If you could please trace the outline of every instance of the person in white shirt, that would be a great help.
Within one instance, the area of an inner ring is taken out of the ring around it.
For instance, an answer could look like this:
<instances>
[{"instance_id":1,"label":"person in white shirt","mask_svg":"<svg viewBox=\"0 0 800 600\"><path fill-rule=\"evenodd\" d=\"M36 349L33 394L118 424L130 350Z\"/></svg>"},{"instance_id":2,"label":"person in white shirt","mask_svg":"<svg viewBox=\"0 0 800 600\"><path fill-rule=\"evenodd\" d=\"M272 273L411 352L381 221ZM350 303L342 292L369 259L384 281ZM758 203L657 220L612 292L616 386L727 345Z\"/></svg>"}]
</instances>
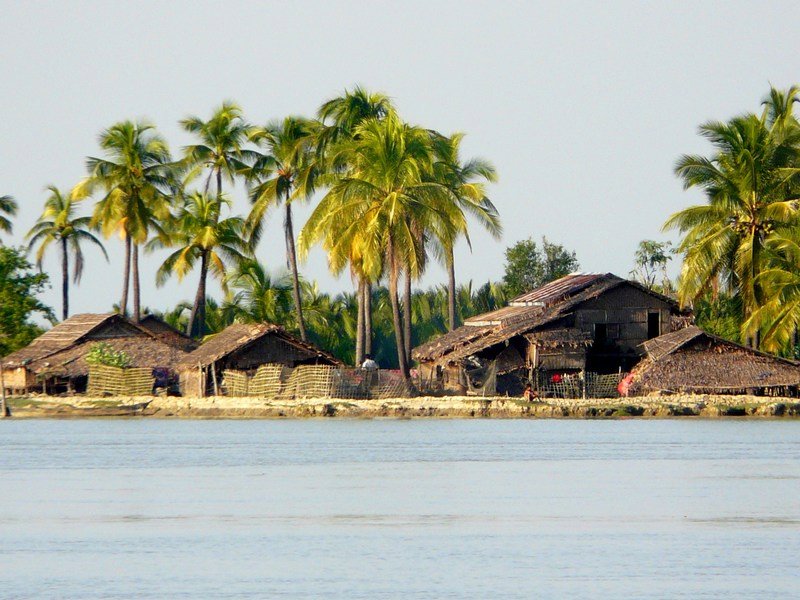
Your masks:
<instances>
[{"instance_id":1,"label":"person in white shirt","mask_svg":"<svg viewBox=\"0 0 800 600\"><path fill-rule=\"evenodd\" d=\"M366 354L365 359L362 364L361 368L366 370L373 371L378 370L379 366L377 362L373 360L371 354Z\"/></svg>"}]
</instances>

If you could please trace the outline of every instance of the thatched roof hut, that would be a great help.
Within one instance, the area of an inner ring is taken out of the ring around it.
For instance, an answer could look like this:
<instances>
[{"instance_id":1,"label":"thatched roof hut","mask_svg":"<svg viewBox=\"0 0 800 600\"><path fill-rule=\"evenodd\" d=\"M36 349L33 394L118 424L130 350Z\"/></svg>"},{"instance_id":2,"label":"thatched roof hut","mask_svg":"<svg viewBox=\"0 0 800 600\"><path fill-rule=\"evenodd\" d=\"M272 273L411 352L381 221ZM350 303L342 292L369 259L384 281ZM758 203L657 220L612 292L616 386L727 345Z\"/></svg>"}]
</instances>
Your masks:
<instances>
[{"instance_id":1,"label":"thatched roof hut","mask_svg":"<svg viewBox=\"0 0 800 600\"><path fill-rule=\"evenodd\" d=\"M181 376L181 390L184 395L204 395L211 382L219 379L223 371L229 369L245 371L252 371L265 364L279 364L291 367L299 365L342 365L341 361L313 344L303 341L288 333L280 326L269 323L235 324L212 336L198 348L184 357L177 366Z\"/></svg>"},{"instance_id":2,"label":"thatched roof hut","mask_svg":"<svg viewBox=\"0 0 800 600\"><path fill-rule=\"evenodd\" d=\"M612 373L631 368L641 357L640 343L673 329L676 320L690 320L690 316L682 312L675 301L633 281L629 281L609 273L573 273L517 297L505 307L467 319L462 326L414 349L412 356L418 363L424 381L442 381L446 388L457 389L465 381L464 370L492 365L498 375L515 372L520 382L545 371L565 372L588 371Z\"/></svg>"},{"instance_id":3,"label":"thatched roof hut","mask_svg":"<svg viewBox=\"0 0 800 600\"><path fill-rule=\"evenodd\" d=\"M29 345L3 358L2 363L6 388L13 392L23 392L32 388L38 388L42 382L51 379L61 382L69 389L80 389L86 381L80 381L77 386L74 380L87 377L90 368L85 359L92 346L102 341L117 351L123 351L131 358L131 367L160 368L174 372L176 366L186 353L181 348L165 343L157 335L116 313L94 314L88 313L75 315L58 324L37 338Z\"/></svg>"},{"instance_id":4,"label":"thatched roof hut","mask_svg":"<svg viewBox=\"0 0 800 600\"><path fill-rule=\"evenodd\" d=\"M759 395L796 395L800 386L800 363L760 352L707 333L694 325L650 340L642 344L647 356L633 371L629 394L680 393L752 394Z\"/></svg>"}]
</instances>

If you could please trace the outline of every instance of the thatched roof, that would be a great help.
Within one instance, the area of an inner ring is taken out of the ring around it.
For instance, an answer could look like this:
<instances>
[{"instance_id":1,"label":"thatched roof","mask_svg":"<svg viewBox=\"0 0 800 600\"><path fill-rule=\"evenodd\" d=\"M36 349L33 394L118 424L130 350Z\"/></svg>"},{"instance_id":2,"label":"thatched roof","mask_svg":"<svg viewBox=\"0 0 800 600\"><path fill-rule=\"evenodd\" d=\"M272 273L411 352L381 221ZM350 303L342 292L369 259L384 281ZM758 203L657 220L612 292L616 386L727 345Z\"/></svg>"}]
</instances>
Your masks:
<instances>
[{"instance_id":1,"label":"thatched roof","mask_svg":"<svg viewBox=\"0 0 800 600\"><path fill-rule=\"evenodd\" d=\"M774 387L791 387L800 385L800 363L754 350L707 333L694 325L686 328L651 339L643 344L648 357L634 369L634 379L631 389L631 393L666 392L725 393L743 393L750 389L760 389Z\"/></svg>"},{"instance_id":2,"label":"thatched roof","mask_svg":"<svg viewBox=\"0 0 800 600\"><path fill-rule=\"evenodd\" d=\"M259 323L255 324L233 324L210 338L194 351L185 356L178 366L183 369L194 368L198 366L207 366L245 348L265 336L273 335L286 343L307 353L310 358L316 357L330 364L342 364L334 356L322 350L313 344L303 341L288 333L280 326L269 323Z\"/></svg>"},{"instance_id":3,"label":"thatched roof","mask_svg":"<svg viewBox=\"0 0 800 600\"><path fill-rule=\"evenodd\" d=\"M672 299L657 293L636 282L625 280L611 273L601 274L573 273L536 289L513 300L509 306L467 319L463 326L414 349L411 357L418 361L425 362L445 360L449 363L455 363L467 357L518 335L530 333L539 328L552 324L570 314L578 305L595 298L615 288L625 285L632 286L672 306L675 313L679 311L677 303Z\"/></svg>"},{"instance_id":4,"label":"thatched roof","mask_svg":"<svg viewBox=\"0 0 800 600\"><path fill-rule=\"evenodd\" d=\"M14 368L23 366L65 349L87 336L94 331L104 326L123 321L131 325L125 318L115 313L107 313L97 314L87 313L75 315L58 324L35 339L27 346L3 358L2 363L5 368Z\"/></svg>"},{"instance_id":5,"label":"thatched roof","mask_svg":"<svg viewBox=\"0 0 800 600\"><path fill-rule=\"evenodd\" d=\"M139 325L154 334L158 339L164 343L178 348L186 352L191 352L199 346L198 342L154 315L147 315L139 321Z\"/></svg>"},{"instance_id":6,"label":"thatched roof","mask_svg":"<svg viewBox=\"0 0 800 600\"><path fill-rule=\"evenodd\" d=\"M125 352L131 360L130 367L157 368L163 368L174 371L179 361L187 355L184 351L150 336L133 336L107 339L102 341L115 350ZM28 364L26 368L37 374L57 375L64 377L75 377L89 374L89 365L85 359L92 346L96 344L98 340L89 339L73 345L61 351Z\"/></svg>"},{"instance_id":7,"label":"thatched roof","mask_svg":"<svg viewBox=\"0 0 800 600\"><path fill-rule=\"evenodd\" d=\"M572 328L555 328L549 329L537 330L530 334L526 334L526 338L535 343L541 347L561 347L565 346L578 347L586 347L592 344L593 340L592 336L588 333L578 329Z\"/></svg>"}]
</instances>

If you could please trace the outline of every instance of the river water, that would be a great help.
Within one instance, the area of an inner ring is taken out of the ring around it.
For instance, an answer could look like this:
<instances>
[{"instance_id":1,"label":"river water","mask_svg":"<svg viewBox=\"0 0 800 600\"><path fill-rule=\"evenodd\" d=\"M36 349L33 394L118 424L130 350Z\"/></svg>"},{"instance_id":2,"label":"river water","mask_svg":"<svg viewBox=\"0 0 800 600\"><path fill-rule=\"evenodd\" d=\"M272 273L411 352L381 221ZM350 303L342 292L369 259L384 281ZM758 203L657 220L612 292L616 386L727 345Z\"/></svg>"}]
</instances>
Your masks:
<instances>
[{"instance_id":1,"label":"river water","mask_svg":"<svg viewBox=\"0 0 800 600\"><path fill-rule=\"evenodd\" d=\"M376 420L212 421L132 419L128 420L0 421L0 598L534 598L789 598L800 594L797 562L800 551L800 421L666 420L579 421L575 420Z\"/></svg>"}]
</instances>

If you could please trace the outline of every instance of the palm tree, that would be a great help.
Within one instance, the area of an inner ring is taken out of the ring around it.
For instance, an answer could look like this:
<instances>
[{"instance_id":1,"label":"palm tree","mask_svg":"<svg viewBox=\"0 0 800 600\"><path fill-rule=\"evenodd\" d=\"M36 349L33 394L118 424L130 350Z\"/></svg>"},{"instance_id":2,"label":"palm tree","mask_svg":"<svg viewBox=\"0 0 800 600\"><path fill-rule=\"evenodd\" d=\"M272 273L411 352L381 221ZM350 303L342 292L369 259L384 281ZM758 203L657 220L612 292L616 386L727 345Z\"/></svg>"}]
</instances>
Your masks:
<instances>
[{"instance_id":1,"label":"palm tree","mask_svg":"<svg viewBox=\"0 0 800 600\"><path fill-rule=\"evenodd\" d=\"M122 295L119 308L121 314L127 314L128 288L132 274L133 294L133 320L139 321L141 304L138 259L138 246L146 242L152 230L159 230L161 221L169 217L171 196L175 193L175 170L166 141L155 132L153 125L141 122L123 121L101 132L99 140L101 148L106 152L107 158L89 157L86 162L90 175L73 190L73 198L80 199L90 194L99 186L106 193L96 205L91 222L91 226L99 226L106 238L116 231L121 235L125 249Z\"/></svg>"},{"instance_id":2,"label":"palm tree","mask_svg":"<svg viewBox=\"0 0 800 600\"><path fill-rule=\"evenodd\" d=\"M230 207L230 201L223 196L210 196L199 191L187 196L184 204L164 235L154 238L147 248L178 247L165 260L157 273L157 285L163 285L170 275L177 275L179 281L193 269L198 261L200 270L199 283L187 326L187 334L202 338L205 334L206 312L206 286L209 273L218 278L226 292L225 277L227 270L226 261L242 261L247 248L243 238L244 221L239 217L220 218L223 208Z\"/></svg>"},{"instance_id":3,"label":"palm tree","mask_svg":"<svg viewBox=\"0 0 800 600\"><path fill-rule=\"evenodd\" d=\"M267 322L280 324L284 325L292 320L292 285L289 277L273 276L265 269L263 264L254 259L247 259L240 262L227 276L227 285L237 292L230 303L234 311L234 319L240 322L251 322L258 323Z\"/></svg>"},{"instance_id":4,"label":"palm tree","mask_svg":"<svg viewBox=\"0 0 800 600\"><path fill-rule=\"evenodd\" d=\"M352 256L357 248L364 273L372 277L383 267L384 257L388 268L389 292L399 367L404 377L408 377L408 363L398 295L398 282L401 269L417 272L420 258L414 249L418 243L411 223L419 224L419 231L437 231L447 227L463 227L464 215L451 200L449 191L439 183L423 181L424 176L433 166L430 138L427 131L403 123L396 114L391 113L383 119L368 119L356 128L353 141L349 144L347 162L351 169L336 179L328 192L313 212L300 237L300 245L303 252L319 240L330 254L332 270L343 267L342 258Z\"/></svg>"},{"instance_id":5,"label":"palm tree","mask_svg":"<svg viewBox=\"0 0 800 600\"><path fill-rule=\"evenodd\" d=\"M232 183L237 173L246 168L248 160L256 159L254 154L243 147L247 140L249 126L244 119L241 108L233 102L227 101L214 111L210 119L205 121L195 116L186 117L180 123L184 130L197 136L201 142L184 147L185 161L190 168L186 180L190 180L199 175L202 170L208 168L208 173L204 185L204 191L208 193L212 179L215 179L217 196L221 194L223 177Z\"/></svg>"},{"instance_id":6,"label":"palm tree","mask_svg":"<svg viewBox=\"0 0 800 600\"><path fill-rule=\"evenodd\" d=\"M307 200L313 192L318 171L313 154L314 128L311 122L299 117L287 117L281 122L271 123L264 127L251 130L250 139L265 151L256 158L252 166L245 171L251 184L250 196L252 208L247 220L247 228L253 244L257 243L261 236L264 218L269 209L282 203L284 208L284 231L287 266L292 276L296 319L301 338L307 341L307 334L304 320L292 216L292 203L297 200Z\"/></svg>"},{"instance_id":7,"label":"palm tree","mask_svg":"<svg viewBox=\"0 0 800 600\"><path fill-rule=\"evenodd\" d=\"M9 195L0 196L0 230L10 234L13 228L11 221L8 217L12 217L17 214L18 206L13 197Z\"/></svg>"},{"instance_id":8,"label":"palm tree","mask_svg":"<svg viewBox=\"0 0 800 600\"><path fill-rule=\"evenodd\" d=\"M497 179L496 169L489 162L479 158L475 158L462 162L460 155L460 148L464 134L456 133L449 137L432 132L436 161L434 165L433 179L448 188L461 209L472 215L495 239L499 239L503 230L495 207L486 195L483 181L494 183ZM463 236L469 245L468 230L454 231L455 237L443 237L438 240L448 273L448 329L452 330L457 326L456 305L456 289L454 247L458 237Z\"/></svg>"},{"instance_id":9,"label":"palm tree","mask_svg":"<svg viewBox=\"0 0 800 600\"><path fill-rule=\"evenodd\" d=\"M800 129L784 111L791 110L792 101L784 102L782 108L769 101L763 116L746 115L732 119L728 123L710 122L701 126L700 133L712 142L716 149L713 157L683 156L676 165L676 174L683 179L685 188L699 187L705 192L708 204L690 207L672 215L664 225L665 229L677 229L686 235L677 249L685 255L679 284L679 298L684 305L700 297L705 291L715 288L718 279L722 277L730 290L741 295L745 320L768 298L757 275L769 266L771 237L791 237L797 226L800 183ZM798 91L792 88L790 95L795 98Z\"/></svg>"},{"instance_id":10,"label":"palm tree","mask_svg":"<svg viewBox=\"0 0 800 600\"><path fill-rule=\"evenodd\" d=\"M322 126L317 129L316 140L317 155L327 173L341 173L347 169L347 147L354 141L358 126L368 119L382 119L395 109L388 95L377 92L371 92L360 86L356 86L351 90L345 90L344 94L324 102L317 113ZM355 282L358 309L355 363L361 365L365 353L372 353L372 285L381 278L382 269L374 280L366 276L357 260L351 262L351 274Z\"/></svg>"},{"instance_id":11,"label":"palm tree","mask_svg":"<svg viewBox=\"0 0 800 600\"><path fill-rule=\"evenodd\" d=\"M71 248L74 257L73 282L78 285L82 276L84 261L81 242L89 242L98 246L107 261L108 256L101 242L88 230L91 217L76 217L76 203L69 194L65 195L54 186L47 186L50 194L45 203L44 209L37 222L25 236L29 241L28 251L38 244L36 255L37 265L41 271L44 255L51 244L56 243L60 246L61 254L62 286L62 319L66 320L69 315L69 252Z\"/></svg>"},{"instance_id":12,"label":"palm tree","mask_svg":"<svg viewBox=\"0 0 800 600\"><path fill-rule=\"evenodd\" d=\"M368 119L382 119L394 110L393 104L388 96L378 92L371 92L360 86L356 86L351 90L346 90L342 95L325 101L318 110L318 117L322 125L317 133L316 146L319 154L334 159L337 155L335 148L340 142L351 142L358 126ZM335 168L347 166L340 163L336 163ZM331 164L337 161L331 159Z\"/></svg>"}]
</instances>

